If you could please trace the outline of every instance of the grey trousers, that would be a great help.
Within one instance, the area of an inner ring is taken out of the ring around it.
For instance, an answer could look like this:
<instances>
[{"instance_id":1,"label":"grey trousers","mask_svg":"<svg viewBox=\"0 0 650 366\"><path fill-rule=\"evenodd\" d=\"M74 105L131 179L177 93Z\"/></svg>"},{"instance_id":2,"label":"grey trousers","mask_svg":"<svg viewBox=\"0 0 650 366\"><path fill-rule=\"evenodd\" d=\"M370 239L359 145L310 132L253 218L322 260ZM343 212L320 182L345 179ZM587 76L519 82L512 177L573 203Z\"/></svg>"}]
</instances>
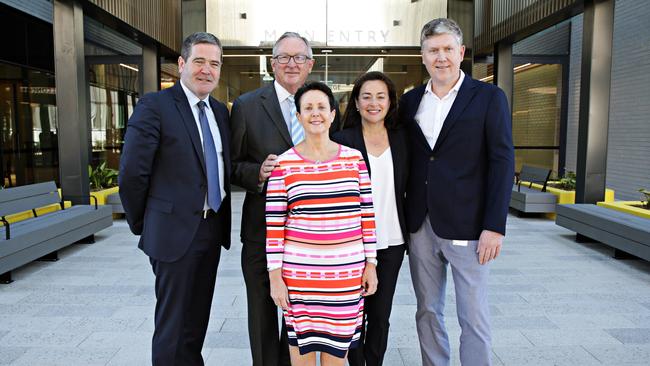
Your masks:
<instances>
[{"instance_id":1,"label":"grey trousers","mask_svg":"<svg viewBox=\"0 0 650 366\"><path fill-rule=\"evenodd\" d=\"M447 268L450 264L455 287L458 320L461 327L460 346L460 356L461 364L467 366L491 366L491 340L488 301L487 297L488 265L480 265L476 251L478 241L456 242L438 237L434 232L427 217L418 231L411 235L409 261L411 274L417 300L416 323L422 357L422 364L426 366L450 366L450 349L448 336L444 321L444 314Z\"/></svg>"}]
</instances>

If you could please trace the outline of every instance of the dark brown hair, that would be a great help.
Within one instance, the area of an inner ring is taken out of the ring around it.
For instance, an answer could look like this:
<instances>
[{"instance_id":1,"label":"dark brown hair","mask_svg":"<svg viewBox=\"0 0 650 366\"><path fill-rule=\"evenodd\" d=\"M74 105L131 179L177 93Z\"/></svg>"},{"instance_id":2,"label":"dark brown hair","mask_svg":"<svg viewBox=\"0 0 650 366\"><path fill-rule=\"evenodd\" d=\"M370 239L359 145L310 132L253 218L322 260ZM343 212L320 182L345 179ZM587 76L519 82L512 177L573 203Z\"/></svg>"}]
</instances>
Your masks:
<instances>
[{"instance_id":1,"label":"dark brown hair","mask_svg":"<svg viewBox=\"0 0 650 366\"><path fill-rule=\"evenodd\" d=\"M361 117L359 111L356 106L356 102L360 95L361 88L365 82L369 81L378 80L384 82L387 87L390 105L386 116L384 120L384 126L388 129L393 129L398 127L397 108L397 96L395 86L391 79L387 77L383 72L373 71L362 75L356 80L349 99L342 121L342 129L351 128L361 124Z\"/></svg>"}]
</instances>

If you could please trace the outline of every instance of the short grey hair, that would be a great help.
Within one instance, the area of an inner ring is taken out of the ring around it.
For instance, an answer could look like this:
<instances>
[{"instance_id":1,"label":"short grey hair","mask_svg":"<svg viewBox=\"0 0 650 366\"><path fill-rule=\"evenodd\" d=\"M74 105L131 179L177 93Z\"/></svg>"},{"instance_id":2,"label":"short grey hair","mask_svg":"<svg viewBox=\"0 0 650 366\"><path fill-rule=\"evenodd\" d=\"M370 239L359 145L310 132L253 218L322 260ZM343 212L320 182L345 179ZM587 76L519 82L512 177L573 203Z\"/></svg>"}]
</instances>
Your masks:
<instances>
[{"instance_id":1,"label":"short grey hair","mask_svg":"<svg viewBox=\"0 0 650 366\"><path fill-rule=\"evenodd\" d=\"M301 40L305 43L307 50L307 54L308 58L313 59L313 52L308 40L296 32L286 32L280 36L273 46L272 55L274 58L278 56L278 51L279 45L281 41L287 38L296 38Z\"/></svg>"},{"instance_id":2,"label":"short grey hair","mask_svg":"<svg viewBox=\"0 0 650 366\"><path fill-rule=\"evenodd\" d=\"M192 47L197 44L210 44L215 45L219 48L222 60L223 58L223 49L220 40L214 35L210 33L204 32L197 32L192 34L185 38L182 45L181 52L181 56L186 62L190 56Z\"/></svg>"},{"instance_id":3,"label":"short grey hair","mask_svg":"<svg viewBox=\"0 0 650 366\"><path fill-rule=\"evenodd\" d=\"M420 37L421 47L426 40L430 37L439 35L448 34L454 36L460 46L463 45L463 36L462 31L458 24L453 20L449 18L438 18L432 20L425 24L422 29Z\"/></svg>"}]
</instances>

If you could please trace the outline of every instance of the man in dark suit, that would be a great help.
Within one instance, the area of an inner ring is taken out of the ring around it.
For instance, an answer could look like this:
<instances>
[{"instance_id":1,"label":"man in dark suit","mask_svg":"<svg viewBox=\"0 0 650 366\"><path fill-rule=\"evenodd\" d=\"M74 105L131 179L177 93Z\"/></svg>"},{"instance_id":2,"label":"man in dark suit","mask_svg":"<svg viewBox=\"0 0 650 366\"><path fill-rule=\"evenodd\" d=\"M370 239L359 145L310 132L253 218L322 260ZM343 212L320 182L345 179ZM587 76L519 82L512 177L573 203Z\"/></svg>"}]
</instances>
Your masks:
<instances>
[{"instance_id":1,"label":"man in dark suit","mask_svg":"<svg viewBox=\"0 0 650 366\"><path fill-rule=\"evenodd\" d=\"M228 249L230 245L231 214L229 177L230 173L228 112L225 106L209 95L218 84L222 61L222 48L219 40L210 33L195 33L184 40L178 61L180 81L169 89L145 95L139 102L129 120L119 172L120 194L129 226L134 234L141 235L139 246L149 257L155 277L156 308L152 352L153 365L203 365L201 351L207 329L221 247Z\"/></svg>"},{"instance_id":2,"label":"man in dark suit","mask_svg":"<svg viewBox=\"0 0 650 366\"><path fill-rule=\"evenodd\" d=\"M458 318L462 331L460 339L460 360L463 365L481 366L491 364L491 339L487 296L488 262L499 255L503 240L514 171L514 152L512 142L510 111L505 94L495 86L474 80L459 70L464 54L461 30L452 19L435 19L425 25L421 33L422 60L431 78L429 82L405 94L400 102L400 116L410 131L411 157L410 177L407 189L407 225L411 235L409 262L417 300L416 322L422 355L423 365L449 366L450 360L449 342L443 318L447 264L451 265L455 287Z\"/></svg>"},{"instance_id":3,"label":"man in dark suit","mask_svg":"<svg viewBox=\"0 0 650 366\"><path fill-rule=\"evenodd\" d=\"M247 190L243 207L241 229L241 238L243 245L241 261L247 291L249 339L254 366L273 366L290 364L286 331L279 332L277 308L270 296L270 284L268 275L265 248L265 195L265 183L277 163L277 156L304 139L304 132L297 119L293 96L305 82L314 64L312 49L305 38L294 32L286 32L275 42L271 63L275 78L273 83L242 95L235 100L232 109L232 150L233 168L232 183ZM331 129L338 129L338 113Z\"/></svg>"}]
</instances>

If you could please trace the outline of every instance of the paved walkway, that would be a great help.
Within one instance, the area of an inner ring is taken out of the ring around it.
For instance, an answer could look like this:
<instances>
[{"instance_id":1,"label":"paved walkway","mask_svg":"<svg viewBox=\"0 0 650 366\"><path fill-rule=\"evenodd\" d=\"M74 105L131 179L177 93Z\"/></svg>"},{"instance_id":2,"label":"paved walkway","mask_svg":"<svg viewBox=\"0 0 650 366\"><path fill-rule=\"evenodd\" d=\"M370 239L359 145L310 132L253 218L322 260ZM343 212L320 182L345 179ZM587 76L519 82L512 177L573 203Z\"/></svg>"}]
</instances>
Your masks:
<instances>
[{"instance_id":1,"label":"paved walkway","mask_svg":"<svg viewBox=\"0 0 650 366\"><path fill-rule=\"evenodd\" d=\"M530 218L521 219L511 216L508 223L508 234L502 256L493 264L490 283L495 365L650 365L650 263L637 260L615 260L609 257L609 249L599 244L579 244L574 242L572 234L549 220ZM149 365L154 300L153 279L147 257L136 248L137 238L130 233L124 220L117 220L114 226L99 233L95 245L73 245L62 252L59 262L36 262L14 272L15 283L0 286L0 364L40 366L51 365ZM212 315L204 350L207 365L250 365L246 327L246 298L240 263L239 225L242 195L238 192L234 198L235 229L232 233L234 248L222 254ZM415 302L406 261L400 277L391 321L392 325L386 364L390 366L421 364L414 321ZM459 328L455 318L454 295L449 293L446 311L456 366ZM449 289L454 288L450 278Z\"/></svg>"}]
</instances>

